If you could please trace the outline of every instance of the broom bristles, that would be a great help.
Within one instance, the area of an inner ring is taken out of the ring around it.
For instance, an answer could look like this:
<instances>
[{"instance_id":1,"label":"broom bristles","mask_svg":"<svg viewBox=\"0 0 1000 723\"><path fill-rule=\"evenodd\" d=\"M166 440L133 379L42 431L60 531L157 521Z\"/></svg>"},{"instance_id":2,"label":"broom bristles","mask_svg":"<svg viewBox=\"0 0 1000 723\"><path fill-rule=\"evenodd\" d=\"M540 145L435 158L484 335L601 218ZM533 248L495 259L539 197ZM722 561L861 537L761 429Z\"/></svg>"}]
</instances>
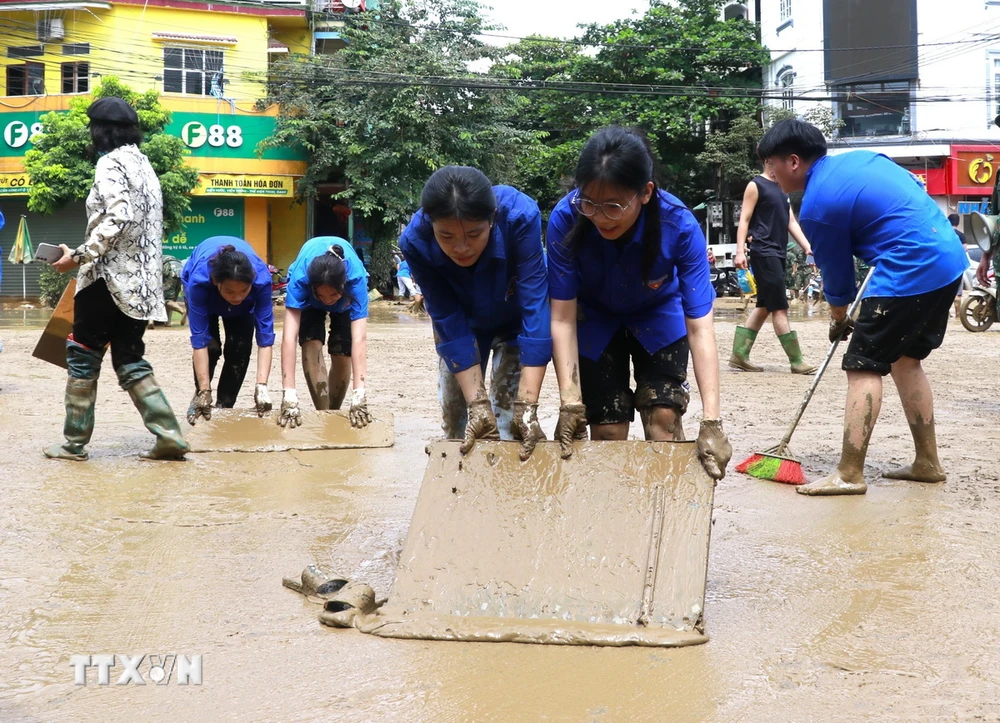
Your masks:
<instances>
[{"instance_id":1,"label":"broom bristles","mask_svg":"<svg viewBox=\"0 0 1000 723\"><path fill-rule=\"evenodd\" d=\"M791 459L768 455L769 454L754 454L736 467L737 471L746 474L755 478L789 484L798 485L805 484L807 481L800 462Z\"/></svg>"}]
</instances>

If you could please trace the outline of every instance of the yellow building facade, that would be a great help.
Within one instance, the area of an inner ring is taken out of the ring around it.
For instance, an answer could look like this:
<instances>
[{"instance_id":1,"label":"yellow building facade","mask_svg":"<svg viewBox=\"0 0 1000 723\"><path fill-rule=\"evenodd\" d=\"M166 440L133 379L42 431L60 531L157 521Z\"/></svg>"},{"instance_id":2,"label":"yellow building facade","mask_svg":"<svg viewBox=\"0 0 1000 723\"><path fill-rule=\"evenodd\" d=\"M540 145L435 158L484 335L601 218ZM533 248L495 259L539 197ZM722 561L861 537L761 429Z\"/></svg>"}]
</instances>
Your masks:
<instances>
[{"instance_id":1,"label":"yellow building facade","mask_svg":"<svg viewBox=\"0 0 1000 723\"><path fill-rule=\"evenodd\" d=\"M273 149L258 155L258 144L273 133L277 108L263 106L270 61L284 53L310 53L313 36L303 7L253 5L237 6L161 0L115 2L29 3L0 0L0 195L0 208L9 218L22 209L30 187L22 162L33 134L42 130L41 117L51 111L65 111L73 95L85 95L105 76L114 76L137 91L156 89L173 118L166 131L181 138L190 152L186 161L200 172L184 229L165 240L165 251L184 259L197 243L212 235L233 235L247 239L263 258L286 270L308 235L306 207L294 201L295 180L306 172L305 154L299 149ZM86 218L79 218L81 240Z\"/></svg>"}]
</instances>

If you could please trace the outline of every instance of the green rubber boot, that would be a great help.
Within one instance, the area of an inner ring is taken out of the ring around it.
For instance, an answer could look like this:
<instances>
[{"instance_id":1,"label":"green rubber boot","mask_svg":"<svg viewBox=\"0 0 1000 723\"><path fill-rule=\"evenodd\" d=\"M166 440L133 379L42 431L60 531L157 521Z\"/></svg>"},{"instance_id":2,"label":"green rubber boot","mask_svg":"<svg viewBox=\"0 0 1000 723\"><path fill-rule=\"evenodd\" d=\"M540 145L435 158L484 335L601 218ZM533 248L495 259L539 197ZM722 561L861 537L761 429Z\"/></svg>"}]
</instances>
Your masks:
<instances>
[{"instance_id":1,"label":"green rubber boot","mask_svg":"<svg viewBox=\"0 0 1000 723\"><path fill-rule=\"evenodd\" d=\"M91 439L95 422L95 410L97 379L80 379L68 377L65 395L66 415L64 425L64 435L67 443L53 445L42 450L46 457L73 461L86 461L89 456L85 448Z\"/></svg>"},{"instance_id":2,"label":"green rubber boot","mask_svg":"<svg viewBox=\"0 0 1000 723\"><path fill-rule=\"evenodd\" d=\"M751 372L762 372L763 368L753 364L749 361L749 356L755 341L759 333L743 326L737 326L735 332L731 357L729 361L729 366L733 368Z\"/></svg>"},{"instance_id":3,"label":"green rubber boot","mask_svg":"<svg viewBox=\"0 0 1000 723\"><path fill-rule=\"evenodd\" d=\"M151 450L140 455L143 459L156 460L181 460L189 450L189 444L184 440L180 427L165 395L153 376L148 375L128 387L127 391L140 414L147 429L157 437L156 443Z\"/></svg>"},{"instance_id":4,"label":"green rubber boot","mask_svg":"<svg viewBox=\"0 0 1000 723\"><path fill-rule=\"evenodd\" d=\"M816 366L804 362L800 345L797 336L797 332L792 331L778 337L781 344L789 360L792 374L798 374L809 375L814 374L817 370Z\"/></svg>"}]
</instances>

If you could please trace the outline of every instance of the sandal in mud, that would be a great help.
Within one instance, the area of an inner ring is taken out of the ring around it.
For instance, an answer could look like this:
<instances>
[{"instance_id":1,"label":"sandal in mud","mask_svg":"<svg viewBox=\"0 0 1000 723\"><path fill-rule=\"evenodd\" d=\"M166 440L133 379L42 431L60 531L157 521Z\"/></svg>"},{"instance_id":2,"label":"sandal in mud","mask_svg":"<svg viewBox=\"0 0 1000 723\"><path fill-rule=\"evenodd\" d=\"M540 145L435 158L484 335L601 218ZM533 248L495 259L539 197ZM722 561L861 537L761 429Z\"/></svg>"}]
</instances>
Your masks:
<instances>
[{"instance_id":1,"label":"sandal in mud","mask_svg":"<svg viewBox=\"0 0 1000 723\"><path fill-rule=\"evenodd\" d=\"M348 584L333 597L325 602L324 609L319 615L319 620L322 624L333 627L348 628L354 627L355 619L358 615L368 615L374 612L378 608L373 589L367 584L355 582Z\"/></svg>"},{"instance_id":2,"label":"sandal in mud","mask_svg":"<svg viewBox=\"0 0 1000 723\"><path fill-rule=\"evenodd\" d=\"M305 596L313 602L320 602L331 599L338 592L348 584L348 580L343 576L325 573L314 565L309 565L302 571L300 579L284 578L282 582L284 586Z\"/></svg>"}]
</instances>

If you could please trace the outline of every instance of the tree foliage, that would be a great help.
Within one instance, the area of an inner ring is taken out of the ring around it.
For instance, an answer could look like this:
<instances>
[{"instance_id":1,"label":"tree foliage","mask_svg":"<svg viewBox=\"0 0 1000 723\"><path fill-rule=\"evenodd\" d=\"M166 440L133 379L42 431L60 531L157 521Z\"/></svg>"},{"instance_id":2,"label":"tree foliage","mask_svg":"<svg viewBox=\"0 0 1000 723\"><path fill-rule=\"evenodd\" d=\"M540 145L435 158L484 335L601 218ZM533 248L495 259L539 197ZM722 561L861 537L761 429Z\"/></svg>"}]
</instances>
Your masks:
<instances>
[{"instance_id":1,"label":"tree foliage","mask_svg":"<svg viewBox=\"0 0 1000 723\"><path fill-rule=\"evenodd\" d=\"M344 179L346 188L334 197L348 200L355 212L361 215L374 242L372 274L376 283L384 283L391 274L391 256L380 247L397 237L400 224L407 222L418 206L420 191L429 174L446 164L476 165L497 184L513 181L521 157L534 135L513 122L528 103L513 92L477 89L472 68L496 60L499 50L482 42L476 34L492 29L484 21L479 4L471 0L390 0L381 4L377 15L351 15L342 34L348 45L337 54L290 58L273 73L269 100L280 103L281 111L274 135L262 145L267 148L300 143L309 154L309 169L296 190L300 199L315 197L317 184Z\"/></svg>"},{"instance_id":2,"label":"tree foliage","mask_svg":"<svg viewBox=\"0 0 1000 723\"><path fill-rule=\"evenodd\" d=\"M68 203L87 198L93 182L96 159L91 143L86 112L92 102L100 97L120 97L136 108L140 126L146 138L142 148L160 179L164 204L164 233L168 234L180 228L183 216L191 205L187 195L197 184L198 172L185 164L183 158L188 152L180 138L168 135L164 131L171 118L171 113L160 105L158 93L153 89L139 94L109 75L94 89L92 95L74 98L70 102L70 111L63 113L51 112L41 117L44 131L32 139L34 147L25 154L25 167L31 180L28 209L45 214L55 213Z\"/></svg>"}]
</instances>

